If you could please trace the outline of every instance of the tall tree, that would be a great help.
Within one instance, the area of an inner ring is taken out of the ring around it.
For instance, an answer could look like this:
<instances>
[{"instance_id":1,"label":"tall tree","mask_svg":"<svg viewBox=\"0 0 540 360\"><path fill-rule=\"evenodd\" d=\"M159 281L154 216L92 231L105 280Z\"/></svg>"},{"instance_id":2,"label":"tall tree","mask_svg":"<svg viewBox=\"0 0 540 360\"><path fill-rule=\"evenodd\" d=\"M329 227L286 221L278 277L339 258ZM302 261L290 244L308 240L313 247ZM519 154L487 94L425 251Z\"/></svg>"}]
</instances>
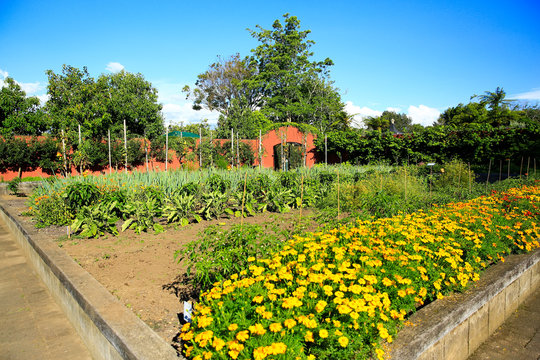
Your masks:
<instances>
[{"instance_id":1,"label":"tall tree","mask_svg":"<svg viewBox=\"0 0 540 360\"><path fill-rule=\"evenodd\" d=\"M86 67L81 70L69 65L63 65L61 74L57 74L50 70L45 71L49 78L48 89L49 100L46 105L48 111L52 118L52 124L55 131L59 133L62 129L74 140L77 136L79 124L82 131L86 137L96 138L102 136L106 132L107 126L104 127L102 120L107 118L103 99L98 97L96 93L98 89L94 79L90 76Z\"/></svg>"},{"instance_id":2,"label":"tall tree","mask_svg":"<svg viewBox=\"0 0 540 360\"><path fill-rule=\"evenodd\" d=\"M157 91L152 84L144 79L143 75L139 73L134 74L123 70L117 73L108 75L101 75L98 80L100 99L106 106L106 111L110 119L112 132L121 132L123 128L123 121L125 120L129 132L133 134L141 135L151 139L164 133L163 118L161 114L162 105L158 103L158 95Z\"/></svg>"},{"instance_id":3,"label":"tall tree","mask_svg":"<svg viewBox=\"0 0 540 360\"><path fill-rule=\"evenodd\" d=\"M27 97L25 92L17 82L13 78L7 77L4 81L4 85L0 91L0 122L1 126L0 130L3 136L18 135L39 135L47 130L48 124L44 113L40 105L40 100L36 97Z\"/></svg>"},{"instance_id":4,"label":"tall tree","mask_svg":"<svg viewBox=\"0 0 540 360\"><path fill-rule=\"evenodd\" d=\"M491 124L495 126L505 125L509 125L515 116L510 111L508 107L513 101L513 100L506 99L506 93L501 87L497 87L497 89L493 92L486 91L483 95L474 95L470 98L477 98L480 100L480 104L489 108L488 119Z\"/></svg>"},{"instance_id":5,"label":"tall tree","mask_svg":"<svg viewBox=\"0 0 540 360\"><path fill-rule=\"evenodd\" d=\"M334 63L328 58L322 61L310 61L313 54L310 49L314 42L307 39L310 30L300 31L300 22L297 17L284 14L284 25L277 19L273 24L271 30L264 29L260 25L256 26L257 30L250 30L251 35L261 43L258 47L252 50L252 55L249 59L249 63L257 69L254 75L246 81L252 89L258 89L261 95L259 106L264 114L271 120L275 122L288 122L311 123L314 110L309 108L313 106L320 94L328 93L331 83L329 79L329 68ZM339 99L339 95L331 97ZM343 108L343 104L336 106Z\"/></svg>"},{"instance_id":6,"label":"tall tree","mask_svg":"<svg viewBox=\"0 0 540 360\"><path fill-rule=\"evenodd\" d=\"M249 88L243 81L251 77L253 69L249 67L245 60L237 53L226 59L219 56L216 62L210 65L209 69L205 72L199 75L193 90L187 85L183 90L187 95L188 98L192 98L194 102L193 107L196 110L203 108L213 111L219 111L223 116L228 116L234 101L239 102L248 110L254 111L256 108L258 94L256 90Z\"/></svg>"}]
</instances>

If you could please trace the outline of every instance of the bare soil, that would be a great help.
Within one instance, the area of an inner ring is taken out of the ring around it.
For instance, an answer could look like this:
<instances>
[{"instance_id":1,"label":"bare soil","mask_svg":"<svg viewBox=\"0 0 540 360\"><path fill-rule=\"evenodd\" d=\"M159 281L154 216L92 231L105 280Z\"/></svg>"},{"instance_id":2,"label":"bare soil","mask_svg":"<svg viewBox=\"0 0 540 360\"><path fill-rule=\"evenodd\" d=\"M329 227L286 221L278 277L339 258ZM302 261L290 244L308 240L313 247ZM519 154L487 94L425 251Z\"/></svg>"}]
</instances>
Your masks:
<instances>
[{"instance_id":1,"label":"bare soil","mask_svg":"<svg viewBox=\"0 0 540 360\"><path fill-rule=\"evenodd\" d=\"M117 236L108 235L95 239L86 239L74 237L68 238L65 227L50 227L38 230L45 233L63 249L81 266L86 270L123 304L130 309L157 333L169 343L174 344L180 328L180 319L183 313L183 303L179 297L186 290L180 281L186 270L184 264L178 264L174 257L175 252L191 241L197 238L200 232L210 225L229 227L240 222L240 218L223 219L207 221L182 227L168 227L164 233L159 234L147 233L137 234L129 229ZM300 215L298 210L283 214L265 213L243 219L245 224L269 224L276 225L283 229L291 229L298 220ZM19 215L28 210L25 204L26 198L5 195L1 197L2 202L15 209ZM31 227L36 225L28 216L19 216L19 220L24 226ZM304 209L302 216L309 218L314 214Z\"/></svg>"}]
</instances>

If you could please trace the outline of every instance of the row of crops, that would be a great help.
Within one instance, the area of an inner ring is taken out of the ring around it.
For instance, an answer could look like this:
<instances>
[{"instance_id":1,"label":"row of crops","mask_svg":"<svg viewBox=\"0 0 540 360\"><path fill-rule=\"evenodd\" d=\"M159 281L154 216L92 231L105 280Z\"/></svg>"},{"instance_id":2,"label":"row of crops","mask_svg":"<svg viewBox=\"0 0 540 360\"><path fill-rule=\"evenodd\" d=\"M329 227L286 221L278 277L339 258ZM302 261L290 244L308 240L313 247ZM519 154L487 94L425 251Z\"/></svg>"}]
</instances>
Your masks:
<instances>
[{"instance_id":1,"label":"row of crops","mask_svg":"<svg viewBox=\"0 0 540 360\"><path fill-rule=\"evenodd\" d=\"M432 203L443 204L457 198L472 198L493 189L511 186L512 181L493 184L481 184L474 181L475 176L466 165L454 161L435 170L424 166L389 167L384 165L366 166L324 166L285 172L256 169L156 172L61 178L46 182L30 196L30 214L36 219L39 226L58 225L70 225L73 232L85 237L96 237L109 233L115 235L130 228L138 233L149 230L157 232L164 231L167 226L184 226L192 222L228 217L250 216L266 211L280 213L297 208L313 208L325 210L331 219L342 213L352 213L363 218L389 216L399 212L431 207ZM530 175L520 181L532 181L534 177Z\"/></svg>"}]
</instances>

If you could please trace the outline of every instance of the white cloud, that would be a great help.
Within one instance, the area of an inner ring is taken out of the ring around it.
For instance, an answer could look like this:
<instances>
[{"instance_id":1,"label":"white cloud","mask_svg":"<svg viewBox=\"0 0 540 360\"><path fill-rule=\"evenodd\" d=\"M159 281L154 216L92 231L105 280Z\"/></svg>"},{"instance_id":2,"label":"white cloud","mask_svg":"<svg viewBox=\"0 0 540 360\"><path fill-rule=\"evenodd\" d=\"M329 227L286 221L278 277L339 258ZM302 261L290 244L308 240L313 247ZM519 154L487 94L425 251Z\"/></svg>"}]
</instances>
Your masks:
<instances>
[{"instance_id":1,"label":"white cloud","mask_svg":"<svg viewBox=\"0 0 540 360\"><path fill-rule=\"evenodd\" d=\"M192 109L192 103L190 100L186 100L186 95L181 91L185 84L179 83L173 83L165 81L152 81L152 85L158 90L158 101L163 104L163 113L165 118L165 122L169 124L181 124L198 123L204 119L208 119L209 124L212 126L216 126L219 113L214 111L210 111L203 109L198 111Z\"/></svg>"},{"instance_id":2,"label":"white cloud","mask_svg":"<svg viewBox=\"0 0 540 360\"><path fill-rule=\"evenodd\" d=\"M429 126L433 124L433 122L437 120L440 114L440 111L434 108L431 108L424 105L415 106L411 105L408 109L408 115L412 120L413 123L418 123L424 126Z\"/></svg>"},{"instance_id":3,"label":"white cloud","mask_svg":"<svg viewBox=\"0 0 540 360\"><path fill-rule=\"evenodd\" d=\"M402 112L402 109L398 107L388 107L386 110L390 112L394 112L399 114L400 113Z\"/></svg>"},{"instance_id":4,"label":"white cloud","mask_svg":"<svg viewBox=\"0 0 540 360\"><path fill-rule=\"evenodd\" d=\"M9 76L9 73L8 72L1 69L0 70L0 77L2 77L2 81L3 80Z\"/></svg>"},{"instance_id":5,"label":"white cloud","mask_svg":"<svg viewBox=\"0 0 540 360\"><path fill-rule=\"evenodd\" d=\"M540 100L540 88L536 88L531 91L523 93L521 93L511 97L512 99L527 100Z\"/></svg>"},{"instance_id":6,"label":"white cloud","mask_svg":"<svg viewBox=\"0 0 540 360\"><path fill-rule=\"evenodd\" d=\"M352 127L364 127L363 120L368 117L374 117L382 115L382 111L374 110L369 108L365 106L361 107L356 105L354 105L352 101L345 101L345 111L352 116Z\"/></svg>"},{"instance_id":7,"label":"white cloud","mask_svg":"<svg viewBox=\"0 0 540 360\"><path fill-rule=\"evenodd\" d=\"M122 71L125 67L121 64L117 62L109 62L106 67L106 70L112 72L112 73L116 73Z\"/></svg>"},{"instance_id":8,"label":"white cloud","mask_svg":"<svg viewBox=\"0 0 540 360\"><path fill-rule=\"evenodd\" d=\"M21 83L17 82L21 87L23 91L25 91L28 96L33 96L33 94L34 94L43 89L43 88L39 82L33 83Z\"/></svg>"}]
</instances>

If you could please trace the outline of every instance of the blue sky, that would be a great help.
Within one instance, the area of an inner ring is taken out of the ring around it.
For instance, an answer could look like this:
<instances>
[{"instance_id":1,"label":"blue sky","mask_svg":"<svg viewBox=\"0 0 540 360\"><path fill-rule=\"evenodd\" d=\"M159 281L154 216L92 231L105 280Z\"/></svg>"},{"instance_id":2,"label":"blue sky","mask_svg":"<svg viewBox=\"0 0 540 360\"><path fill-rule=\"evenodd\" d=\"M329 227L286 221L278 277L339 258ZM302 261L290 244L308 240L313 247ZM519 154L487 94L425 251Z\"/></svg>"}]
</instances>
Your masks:
<instances>
[{"instance_id":1,"label":"blue sky","mask_svg":"<svg viewBox=\"0 0 540 360\"><path fill-rule=\"evenodd\" d=\"M239 52L243 57L258 45L246 29L258 25L268 28L286 12L300 18L302 29L311 29L310 39L317 43L312 47L315 61L330 57L334 61L331 76L349 110L359 124L363 116L376 115L389 108L406 113L417 123L430 124L445 108L469 101L470 96L503 87L509 97L534 103L540 100L540 1L356 1L350 0L318 1L168 1L54 1L0 0L0 82L8 75L20 83L29 95L46 99L47 69L60 73L63 63L78 67L86 66L93 77L123 68L128 72L140 73L157 88L167 121L174 123L197 122L206 117L214 124L218 115L207 111L194 112L181 92L183 85L193 86L197 75L205 71L218 55L227 56Z\"/></svg>"}]
</instances>

